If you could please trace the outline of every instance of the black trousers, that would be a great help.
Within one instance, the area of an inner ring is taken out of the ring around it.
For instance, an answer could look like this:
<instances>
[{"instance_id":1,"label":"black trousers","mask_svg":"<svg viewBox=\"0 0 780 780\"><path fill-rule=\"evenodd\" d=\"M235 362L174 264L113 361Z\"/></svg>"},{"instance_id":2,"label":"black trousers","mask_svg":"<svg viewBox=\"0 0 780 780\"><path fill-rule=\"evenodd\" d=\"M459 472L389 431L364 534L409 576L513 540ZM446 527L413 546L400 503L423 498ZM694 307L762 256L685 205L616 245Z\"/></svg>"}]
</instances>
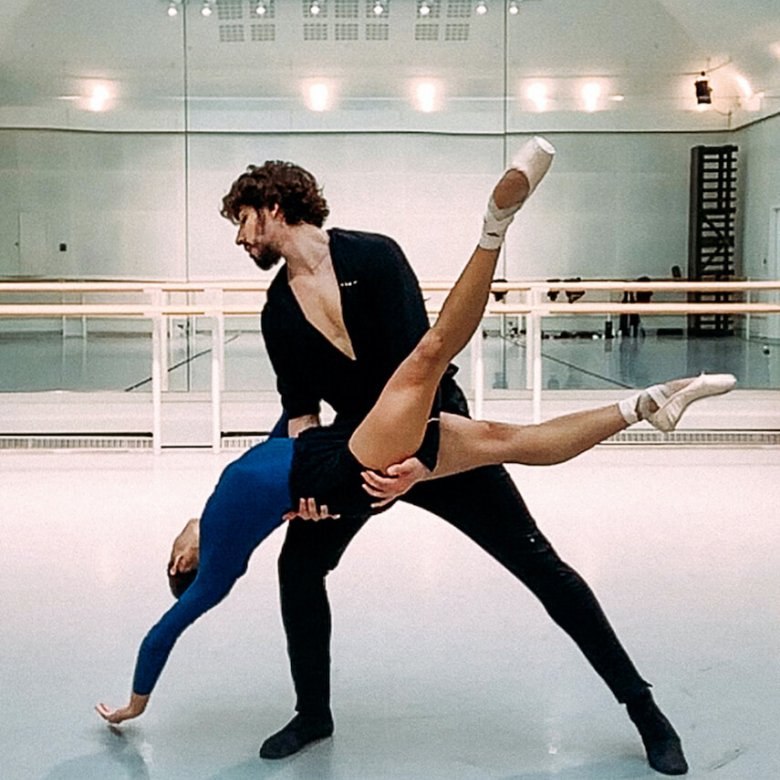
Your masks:
<instances>
[{"instance_id":1,"label":"black trousers","mask_svg":"<svg viewBox=\"0 0 780 780\"><path fill-rule=\"evenodd\" d=\"M554 621L570 635L620 703L648 688L621 645L589 586L570 566L563 562L538 528L505 468L493 466L417 485L402 499L432 512L458 528L525 584L540 600ZM331 617L325 582L327 574L336 567L351 540L369 518L364 516L314 522L297 519L290 523L279 561L281 607L299 713L318 715L330 710L330 651Z\"/></svg>"}]
</instances>

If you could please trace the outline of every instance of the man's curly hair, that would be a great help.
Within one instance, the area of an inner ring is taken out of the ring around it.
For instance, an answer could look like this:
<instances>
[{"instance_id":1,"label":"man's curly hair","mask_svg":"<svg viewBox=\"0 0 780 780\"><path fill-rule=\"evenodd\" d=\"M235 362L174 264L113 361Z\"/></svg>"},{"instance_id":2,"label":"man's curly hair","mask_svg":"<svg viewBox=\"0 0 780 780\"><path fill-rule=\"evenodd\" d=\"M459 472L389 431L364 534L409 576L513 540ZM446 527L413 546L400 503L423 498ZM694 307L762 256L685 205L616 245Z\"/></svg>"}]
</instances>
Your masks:
<instances>
[{"instance_id":1,"label":"man's curly hair","mask_svg":"<svg viewBox=\"0 0 780 780\"><path fill-rule=\"evenodd\" d=\"M259 209L266 208L271 209L278 204L288 225L295 225L305 222L321 228L329 213L329 208L313 175L301 167L289 162L279 161L267 161L261 166L251 165L232 185L222 201L221 215L234 224L239 223L239 212L242 206L250 206Z\"/></svg>"}]
</instances>

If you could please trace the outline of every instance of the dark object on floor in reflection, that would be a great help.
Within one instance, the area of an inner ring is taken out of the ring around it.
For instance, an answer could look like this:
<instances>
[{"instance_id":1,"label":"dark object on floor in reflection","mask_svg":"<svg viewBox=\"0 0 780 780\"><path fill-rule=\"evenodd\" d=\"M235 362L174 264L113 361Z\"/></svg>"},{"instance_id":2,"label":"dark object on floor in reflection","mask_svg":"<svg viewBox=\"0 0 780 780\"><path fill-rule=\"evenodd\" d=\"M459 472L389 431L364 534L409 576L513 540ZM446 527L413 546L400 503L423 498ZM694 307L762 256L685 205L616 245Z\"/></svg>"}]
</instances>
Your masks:
<instances>
[{"instance_id":1,"label":"dark object on floor in reflection","mask_svg":"<svg viewBox=\"0 0 780 780\"><path fill-rule=\"evenodd\" d=\"M585 290L570 290L566 289L565 293L569 303L574 303L585 295ZM581 282L581 277L572 278L564 279L564 282Z\"/></svg>"},{"instance_id":2,"label":"dark object on floor in reflection","mask_svg":"<svg viewBox=\"0 0 780 780\"><path fill-rule=\"evenodd\" d=\"M569 303L574 303L585 295L585 290L571 290L567 289L563 291L565 294ZM556 301L561 291L557 290L547 290L547 298L552 302ZM581 277L565 278L562 282L580 282L582 281ZM560 283L561 279L547 279L547 283Z\"/></svg>"},{"instance_id":3,"label":"dark object on floor in reflection","mask_svg":"<svg viewBox=\"0 0 780 780\"><path fill-rule=\"evenodd\" d=\"M597 339L601 336L598 332L590 330L586 331L568 331L564 330L550 335L550 338L556 339L583 339L592 340Z\"/></svg>"},{"instance_id":4,"label":"dark object on floor in reflection","mask_svg":"<svg viewBox=\"0 0 780 780\"><path fill-rule=\"evenodd\" d=\"M659 338L668 337L680 338L684 337L685 333L683 328L677 327L667 327L663 328L658 328L656 333Z\"/></svg>"},{"instance_id":5,"label":"dark object on floor in reflection","mask_svg":"<svg viewBox=\"0 0 780 780\"><path fill-rule=\"evenodd\" d=\"M623 313L620 315L618 331L621 336L626 337L631 337L644 336L645 332L640 324L641 320L639 314L629 314ZM653 295L652 291L628 291L624 292L621 303L647 303L651 301ZM644 282L650 281L650 277L642 276L635 281Z\"/></svg>"},{"instance_id":6,"label":"dark object on floor in reflection","mask_svg":"<svg viewBox=\"0 0 780 780\"><path fill-rule=\"evenodd\" d=\"M548 299L552 302L556 301L559 295L560 291L558 290L548 290L547 295ZM548 279L547 282L550 283L559 283L561 279Z\"/></svg>"},{"instance_id":7,"label":"dark object on floor in reflection","mask_svg":"<svg viewBox=\"0 0 780 780\"><path fill-rule=\"evenodd\" d=\"M491 291L495 302L500 303L505 303L507 296L507 291ZM507 279L503 278L497 278L492 281L495 283L507 283Z\"/></svg>"},{"instance_id":8,"label":"dark object on floor in reflection","mask_svg":"<svg viewBox=\"0 0 780 780\"><path fill-rule=\"evenodd\" d=\"M682 279L682 273L681 269L679 265L673 265L671 268L672 277L675 279Z\"/></svg>"}]
</instances>

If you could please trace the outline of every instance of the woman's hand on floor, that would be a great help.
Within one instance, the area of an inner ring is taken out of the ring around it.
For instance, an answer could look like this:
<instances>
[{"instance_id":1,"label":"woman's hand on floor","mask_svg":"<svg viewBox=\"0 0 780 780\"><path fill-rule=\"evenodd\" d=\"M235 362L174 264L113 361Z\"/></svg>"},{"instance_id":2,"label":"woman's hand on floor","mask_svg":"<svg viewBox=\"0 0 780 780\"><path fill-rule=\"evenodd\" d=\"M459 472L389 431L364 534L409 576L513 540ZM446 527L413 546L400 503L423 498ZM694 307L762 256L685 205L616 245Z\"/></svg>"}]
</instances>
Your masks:
<instances>
[{"instance_id":1,"label":"woman's hand on floor","mask_svg":"<svg viewBox=\"0 0 780 780\"><path fill-rule=\"evenodd\" d=\"M96 705L95 710L103 719L112 724L118 724L124 721L137 717L143 713L146 707L149 698L148 694L144 696L133 693L130 702L127 706L113 710L103 703Z\"/></svg>"}]
</instances>

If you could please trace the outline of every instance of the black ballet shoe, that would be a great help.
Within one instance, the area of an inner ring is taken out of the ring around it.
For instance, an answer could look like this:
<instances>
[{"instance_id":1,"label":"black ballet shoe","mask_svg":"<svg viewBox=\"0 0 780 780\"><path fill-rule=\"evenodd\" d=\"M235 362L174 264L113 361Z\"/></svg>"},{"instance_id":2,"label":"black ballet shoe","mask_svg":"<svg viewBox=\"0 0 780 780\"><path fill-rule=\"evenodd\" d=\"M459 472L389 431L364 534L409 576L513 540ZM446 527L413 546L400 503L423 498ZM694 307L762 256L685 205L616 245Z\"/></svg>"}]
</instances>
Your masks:
<instances>
[{"instance_id":1,"label":"black ballet shoe","mask_svg":"<svg viewBox=\"0 0 780 780\"><path fill-rule=\"evenodd\" d=\"M642 739L650 766L659 773L670 775L682 775L688 773L688 765L684 755L680 738L674 728L655 703L649 691L626 703L629 716L636 726Z\"/></svg>"},{"instance_id":2,"label":"black ballet shoe","mask_svg":"<svg viewBox=\"0 0 780 780\"><path fill-rule=\"evenodd\" d=\"M298 714L282 729L265 740L260 749L259 754L262 759L282 759L298 752L309 744L331 736L334 730L334 724L330 714L322 716L311 716Z\"/></svg>"}]
</instances>

